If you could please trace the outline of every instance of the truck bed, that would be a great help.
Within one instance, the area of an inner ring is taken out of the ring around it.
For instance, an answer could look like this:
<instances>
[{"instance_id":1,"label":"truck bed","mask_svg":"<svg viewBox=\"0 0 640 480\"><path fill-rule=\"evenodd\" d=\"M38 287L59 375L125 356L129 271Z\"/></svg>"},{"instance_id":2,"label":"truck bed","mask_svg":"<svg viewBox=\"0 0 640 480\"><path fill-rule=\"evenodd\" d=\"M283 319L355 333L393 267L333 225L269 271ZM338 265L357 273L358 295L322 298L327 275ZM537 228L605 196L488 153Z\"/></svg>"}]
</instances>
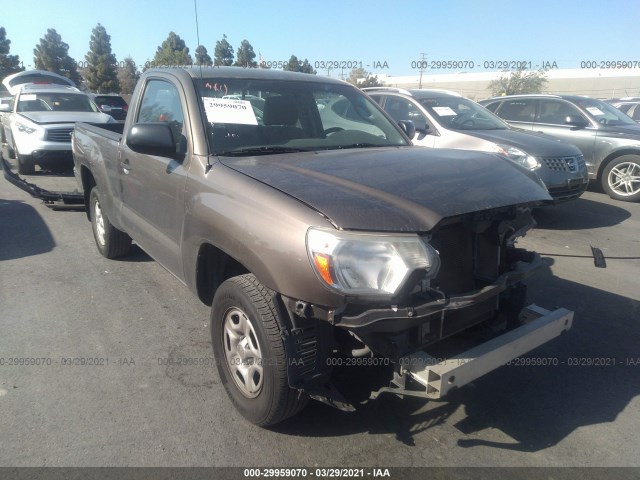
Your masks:
<instances>
[{"instance_id":1,"label":"truck bed","mask_svg":"<svg viewBox=\"0 0 640 480\"><path fill-rule=\"evenodd\" d=\"M77 123L75 128L78 129L78 127L88 132L92 132L98 135L101 135L114 141L119 142L121 138L124 131L124 123L95 124L97 123Z\"/></svg>"}]
</instances>

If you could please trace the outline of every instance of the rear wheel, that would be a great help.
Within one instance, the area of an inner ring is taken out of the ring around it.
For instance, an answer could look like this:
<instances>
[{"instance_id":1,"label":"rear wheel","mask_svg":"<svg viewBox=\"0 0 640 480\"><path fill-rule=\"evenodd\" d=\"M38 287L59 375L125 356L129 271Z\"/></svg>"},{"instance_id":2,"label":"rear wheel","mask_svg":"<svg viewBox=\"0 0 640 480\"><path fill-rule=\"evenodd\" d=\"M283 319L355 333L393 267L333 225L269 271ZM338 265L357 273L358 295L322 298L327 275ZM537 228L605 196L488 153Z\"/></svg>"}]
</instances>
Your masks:
<instances>
[{"instance_id":1,"label":"rear wheel","mask_svg":"<svg viewBox=\"0 0 640 480\"><path fill-rule=\"evenodd\" d=\"M603 188L610 197L619 200L633 202L640 200L640 156L636 155L622 155L609 163L603 171L601 180Z\"/></svg>"},{"instance_id":2,"label":"rear wheel","mask_svg":"<svg viewBox=\"0 0 640 480\"><path fill-rule=\"evenodd\" d=\"M273 301L273 292L264 287L251 273L227 279L217 290L214 297L211 313L212 342L219 375L233 404L246 419L259 426L273 425L299 412L309 401L305 394L289 387L287 375L287 357L281 334L278 312Z\"/></svg>"},{"instance_id":3,"label":"rear wheel","mask_svg":"<svg viewBox=\"0 0 640 480\"><path fill-rule=\"evenodd\" d=\"M98 249L103 256L110 259L119 257L125 255L129 252L131 245L131 238L125 233L115 228L110 222L102 208L100 193L95 185L90 192L90 213L93 232L95 241Z\"/></svg>"}]
</instances>

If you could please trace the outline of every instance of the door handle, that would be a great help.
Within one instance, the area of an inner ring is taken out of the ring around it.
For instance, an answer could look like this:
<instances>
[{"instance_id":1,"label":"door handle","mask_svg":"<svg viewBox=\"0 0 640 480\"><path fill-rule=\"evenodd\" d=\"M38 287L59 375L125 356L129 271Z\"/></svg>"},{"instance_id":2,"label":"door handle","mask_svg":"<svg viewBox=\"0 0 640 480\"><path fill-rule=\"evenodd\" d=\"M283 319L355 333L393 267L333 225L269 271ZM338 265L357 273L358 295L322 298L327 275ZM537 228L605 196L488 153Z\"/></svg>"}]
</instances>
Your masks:
<instances>
[{"instance_id":1,"label":"door handle","mask_svg":"<svg viewBox=\"0 0 640 480\"><path fill-rule=\"evenodd\" d=\"M131 167L128 159L123 159L125 160L121 161L120 165L124 174L129 174L131 170Z\"/></svg>"}]
</instances>

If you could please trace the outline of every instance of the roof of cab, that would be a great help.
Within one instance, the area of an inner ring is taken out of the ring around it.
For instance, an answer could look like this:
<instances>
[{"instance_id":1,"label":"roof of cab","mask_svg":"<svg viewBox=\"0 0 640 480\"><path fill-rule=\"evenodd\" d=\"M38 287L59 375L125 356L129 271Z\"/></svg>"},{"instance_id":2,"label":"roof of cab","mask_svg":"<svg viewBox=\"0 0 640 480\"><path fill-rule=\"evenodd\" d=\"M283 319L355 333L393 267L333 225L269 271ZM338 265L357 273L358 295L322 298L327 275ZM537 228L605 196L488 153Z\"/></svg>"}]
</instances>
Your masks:
<instances>
[{"instance_id":1,"label":"roof of cab","mask_svg":"<svg viewBox=\"0 0 640 480\"><path fill-rule=\"evenodd\" d=\"M155 72L170 73L180 76L187 75L194 79L201 78L243 78L256 79L301 81L319 83L328 83L350 85L346 82L333 78L304 73L270 69L234 67L195 67L162 67L150 69L146 71L151 73Z\"/></svg>"}]
</instances>

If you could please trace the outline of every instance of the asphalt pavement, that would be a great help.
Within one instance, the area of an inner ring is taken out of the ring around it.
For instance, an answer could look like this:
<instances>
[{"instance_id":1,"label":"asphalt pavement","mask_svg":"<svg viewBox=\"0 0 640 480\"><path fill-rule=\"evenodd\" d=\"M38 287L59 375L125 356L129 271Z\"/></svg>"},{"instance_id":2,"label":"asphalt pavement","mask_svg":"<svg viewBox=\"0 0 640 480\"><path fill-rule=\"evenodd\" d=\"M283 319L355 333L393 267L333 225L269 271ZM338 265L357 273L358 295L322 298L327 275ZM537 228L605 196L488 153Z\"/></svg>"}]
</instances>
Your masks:
<instances>
[{"instance_id":1,"label":"asphalt pavement","mask_svg":"<svg viewBox=\"0 0 640 480\"><path fill-rule=\"evenodd\" d=\"M518 244L544 254L547 269L529 282L530 299L547 308L561 306L576 311L573 330L527 355L530 360L504 367L455 392L448 401L433 402L384 396L349 415L313 401L300 415L268 430L250 425L232 408L213 364L208 325L209 310L178 281L137 247L129 257L114 262L103 258L97 252L84 211L53 211L0 177L0 466L226 466L249 467L282 466L328 467L353 466L411 467L422 466L640 466L640 204L617 203L598 191L589 191L578 201L537 211L538 227ZM603 250L608 268L595 268L590 245Z\"/></svg>"}]
</instances>

